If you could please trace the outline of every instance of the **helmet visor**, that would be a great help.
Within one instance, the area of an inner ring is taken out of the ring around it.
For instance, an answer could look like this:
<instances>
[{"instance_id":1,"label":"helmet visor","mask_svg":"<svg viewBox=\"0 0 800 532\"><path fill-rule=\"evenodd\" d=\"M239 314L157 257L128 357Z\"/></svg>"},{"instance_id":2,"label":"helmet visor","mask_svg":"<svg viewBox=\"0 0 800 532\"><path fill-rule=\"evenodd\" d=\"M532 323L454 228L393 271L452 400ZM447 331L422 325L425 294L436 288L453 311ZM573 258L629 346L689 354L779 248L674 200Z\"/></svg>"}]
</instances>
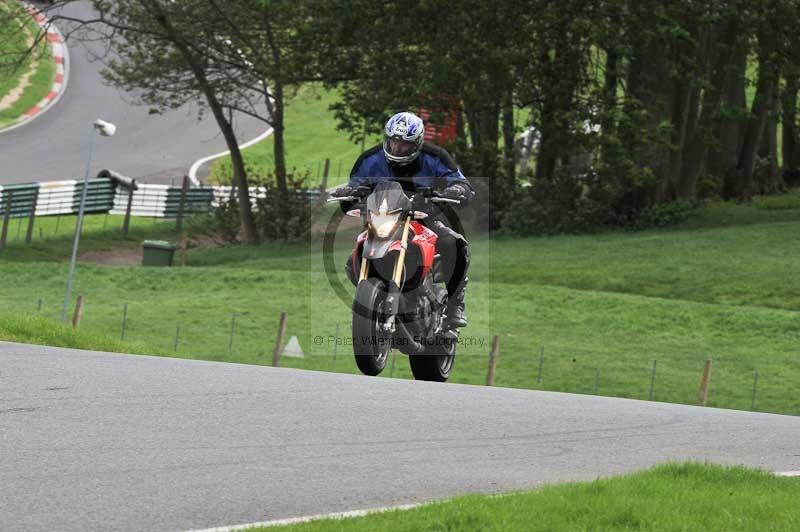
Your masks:
<instances>
[{"instance_id":1,"label":"helmet visor","mask_svg":"<svg viewBox=\"0 0 800 532\"><path fill-rule=\"evenodd\" d=\"M388 138L385 143L385 149L388 154L397 157L407 157L413 155L417 149L416 143L394 138Z\"/></svg>"}]
</instances>

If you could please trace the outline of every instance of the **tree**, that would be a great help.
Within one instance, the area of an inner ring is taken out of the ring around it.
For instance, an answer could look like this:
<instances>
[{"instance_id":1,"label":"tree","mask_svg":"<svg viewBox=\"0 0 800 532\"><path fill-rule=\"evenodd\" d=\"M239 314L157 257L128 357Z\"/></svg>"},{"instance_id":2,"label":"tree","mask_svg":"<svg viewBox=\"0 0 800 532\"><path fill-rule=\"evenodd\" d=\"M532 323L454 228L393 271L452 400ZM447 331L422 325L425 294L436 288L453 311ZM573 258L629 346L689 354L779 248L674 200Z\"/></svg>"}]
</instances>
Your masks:
<instances>
[{"instance_id":1,"label":"tree","mask_svg":"<svg viewBox=\"0 0 800 532\"><path fill-rule=\"evenodd\" d=\"M180 2L161 0L92 0L98 14L96 18L79 20L56 14L52 20L63 20L94 28L113 48L114 56L104 74L112 84L130 91L138 91L141 102L160 110L179 107L188 101L200 101L214 117L229 149L244 239L248 243L258 243L259 235L252 215L248 176L232 123L234 111L261 119L273 129L276 190L280 197L277 220L288 218L289 202L284 135L284 107L292 87L302 82L320 79L311 51L318 25L310 4L276 0L232 0L224 2L216 0L187 0Z\"/></svg>"},{"instance_id":2,"label":"tree","mask_svg":"<svg viewBox=\"0 0 800 532\"><path fill-rule=\"evenodd\" d=\"M224 41L221 24L211 16L209 3L199 0L180 2L169 2L161 0L92 0L98 15L95 19L73 21L85 26L90 26L104 38L113 49L113 56L104 74L112 84L129 91L138 90L140 101L158 110L176 108L189 101L200 101L213 116L230 151L233 169L233 183L236 189L244 241L257 244L259 237L252 214L248 180L232 121L232 110L242 108L241 102L253 87L243 87L238 81L235 65L226 60L227 55L214 53Z\"/></svg>"}]
</instances>

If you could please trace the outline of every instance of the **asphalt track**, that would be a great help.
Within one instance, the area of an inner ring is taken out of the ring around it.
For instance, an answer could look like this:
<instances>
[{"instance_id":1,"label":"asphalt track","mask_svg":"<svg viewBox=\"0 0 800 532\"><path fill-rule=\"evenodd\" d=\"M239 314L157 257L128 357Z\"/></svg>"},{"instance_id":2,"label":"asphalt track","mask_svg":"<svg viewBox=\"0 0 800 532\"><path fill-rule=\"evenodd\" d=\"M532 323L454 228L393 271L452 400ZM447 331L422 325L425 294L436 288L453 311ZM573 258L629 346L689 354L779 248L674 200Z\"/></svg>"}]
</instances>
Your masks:
<instances>
[{"instance_id":1,"label":"asphalt track","mask_svg":"<svg viewBox=\"0 0 800 532\"><path fill-rule=\"evenodd\" d=\"M177 531L425 501L470 492L495 492L533 487L556 481L588 479L644 468L668 460L706 460L783 471L800 469L800 418L599 397L376 378L177 359L108 354L0 342L0 529L36 531L137 530Z\"/></svg>"},{"instance_id":2,"label":"asphalt track","mask_svg":"<svg viewBox=\"0 0 800 532\"><path fill-rule=\"evenodd\" d=\"M0 185L18 183L83 178L85 172L91 124L97 117L118 124L118 134L110 139L98 139L92 173L105 168L111 169L144 182L177 183L197 159L226 150L225 144L213 119L208 115L198 121L198 107L194 103L161 115L149 114L149 107L136 105L136 95L115 89L105 84L100 73L107 58L104 47L98 43L87 43L72 37L68 42L70 55L69 84L61 100L45 113L31 122L12 130L0 133ZM241 143L257 136L267 128L263 122L247 117L236 117L234 123ZM64 9L66 15L87 18L93 14L88 2L79 2ZM64 22L58 26L64 32L69 29ZM198 172L201 178L208 167Z\"/></svg>"}]
</instances>

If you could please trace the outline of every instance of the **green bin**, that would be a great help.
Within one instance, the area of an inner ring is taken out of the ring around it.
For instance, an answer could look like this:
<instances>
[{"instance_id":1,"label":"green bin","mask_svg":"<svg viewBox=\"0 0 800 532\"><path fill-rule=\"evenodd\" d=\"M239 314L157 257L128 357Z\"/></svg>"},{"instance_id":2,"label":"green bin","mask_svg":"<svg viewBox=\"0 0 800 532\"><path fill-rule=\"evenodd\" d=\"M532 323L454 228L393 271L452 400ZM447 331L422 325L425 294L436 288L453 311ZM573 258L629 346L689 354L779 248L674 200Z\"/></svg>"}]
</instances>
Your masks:
<instances>
[{"instance_id":1,"label":"green bin","mask_svg":"<svg viewBox=\"0 0 800 532\"><path fill-rule=\"evenodd\" d=\"M142 266L149 266L167 267L172 266L175 251L180 246L164 241L157 241L149 240L143 242L143 255Z\"/></svg>"}]
</instances>

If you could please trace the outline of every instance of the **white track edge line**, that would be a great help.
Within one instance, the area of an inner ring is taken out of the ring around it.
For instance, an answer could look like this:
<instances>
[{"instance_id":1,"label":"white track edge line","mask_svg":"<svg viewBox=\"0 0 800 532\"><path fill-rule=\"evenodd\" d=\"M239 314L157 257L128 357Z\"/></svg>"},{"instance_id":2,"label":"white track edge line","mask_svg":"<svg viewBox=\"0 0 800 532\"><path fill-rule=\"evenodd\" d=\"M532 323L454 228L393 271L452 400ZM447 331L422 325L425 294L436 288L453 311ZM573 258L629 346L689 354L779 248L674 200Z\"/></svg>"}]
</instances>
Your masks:
<instances>
[{"instance_id":1,"label":"white track edge line","mask_svg":"<svg viewBox=\"0 0 800 532\"><path fill-rule=\"evenodd\" d=\"M327 519L343 519L355 517L361 517L372 514L393 511L404 511L419 507L429 503L420 503L418 504L410 504L370 509L350 511L282 519L213 528L192 530L186 532L234 532L257 527L269 527L289 525Z\"/></svg>"},{"instance_id":2,"label":"white track edge line","mask_svg":"<svg viewBox=\"0 0 800 532\"><path fill-rule=\"evenodd\" d=\"M197 175L198 170L205 164L216 159L223 157L230 154L229 150L223 152L202 158L196 161L191 167L189 171L188 176L194 186L200 185ZM272 134L274 130L271 126L267 130L257 137L239 146L240 149L245 149L263 140Z\"/></svg>"},{"instance_id":3,"label":"white track edge line","mask_svg":"<svg viewBox=\"0 0 800 532\"><path fill-rule=\"evenodd\" d=\"M431 503L418 503L362 510L350 511L282 519L219 527L212 528L191 530L186 532L235 532L257 527L269 527L289 525L327 519L343 519L355 517L361 517L372 514L393 511L404 511L419 507ZM779 471L773 472L774 476L785 477L800 477L800 470L796 471ZM509 494L498 494L494 497L503 497Z\"/></svg>"}]
</instances>

